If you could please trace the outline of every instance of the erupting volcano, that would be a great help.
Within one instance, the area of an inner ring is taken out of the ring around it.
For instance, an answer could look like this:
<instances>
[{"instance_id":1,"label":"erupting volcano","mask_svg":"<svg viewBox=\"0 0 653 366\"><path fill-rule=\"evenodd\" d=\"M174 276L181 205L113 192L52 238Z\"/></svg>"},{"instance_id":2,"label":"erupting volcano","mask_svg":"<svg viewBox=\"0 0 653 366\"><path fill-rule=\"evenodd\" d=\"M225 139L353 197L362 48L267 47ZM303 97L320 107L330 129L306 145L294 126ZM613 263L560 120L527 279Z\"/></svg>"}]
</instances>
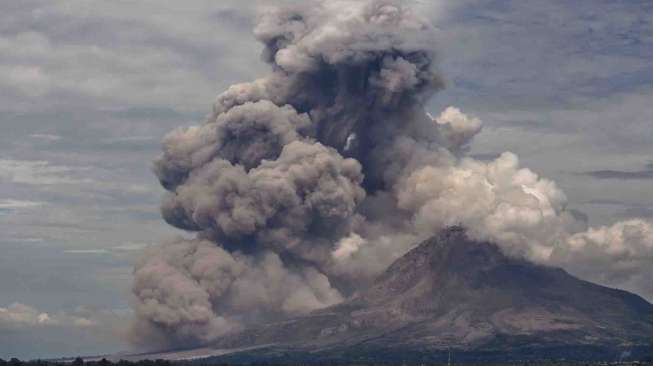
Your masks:
<instances>
[{"instance_id":1,"label":"erupting volcano","mask_svg":"<svg viewBox=\"0 0 653 366\"><path fill-rule=\"evenodd\" d=\"M218 97L204 125L171 131L163 143L163 152L155 163L155 171L167 194L162 205L163 218L173 226L197 234L150 248L135 270L134 307L137 317L133 333L135 341L153 348L207 346L225 348L273 344L303 352L341 352L373 350L442 350L452 347L463 350L577 346L617 348L644 345L653 338L653 306L636 295L591 284L550 266L559 266L579 277L652 295L648 281L653 271L641 261L652 253L653 225L643 220L631 220L589 230L582 215L566 208L567 198L555 183L519 166L517 156L507 152L488 162L466 157L470 142L482 130L482 121L450 106L435 118L426 112L425 104L445 84L436 66L437 30L400 1L328 1L267 10L259 19L253 34L264 44L263 60L271 66L270 76L232 86Z\"/></svg>"}]
</instances>

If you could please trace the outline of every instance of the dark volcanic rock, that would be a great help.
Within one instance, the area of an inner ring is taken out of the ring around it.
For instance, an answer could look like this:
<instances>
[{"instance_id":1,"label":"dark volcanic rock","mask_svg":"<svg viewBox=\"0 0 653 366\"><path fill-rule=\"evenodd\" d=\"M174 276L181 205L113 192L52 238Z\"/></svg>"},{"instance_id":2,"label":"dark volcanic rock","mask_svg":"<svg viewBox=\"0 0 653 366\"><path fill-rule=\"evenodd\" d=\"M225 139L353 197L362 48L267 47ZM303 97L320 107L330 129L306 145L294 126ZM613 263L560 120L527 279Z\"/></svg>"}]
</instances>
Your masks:
<instances>
[{"instance_id":1,"label":"dark volcanic rock","mask_svg":"<svg viewBox=\"0 0 653 366\"><path fill-rule=\"evenodd\" d=\"M453 348L460 352L495 352L523 350L536 354L536 350L571 349L612 350L648 347L653 343L653 305L634 294L601 286L577 279L561 269L537 265L524 260L506 257L495 244L470 240L461 228L453 227L424 242L393 263L368 290L341 304L300 317L251 329L219 339L215 347L236 347L269 344L269 351L320 353L326 355L338 355L396 351L434 352Z\"/></svg>"}]
</instances>

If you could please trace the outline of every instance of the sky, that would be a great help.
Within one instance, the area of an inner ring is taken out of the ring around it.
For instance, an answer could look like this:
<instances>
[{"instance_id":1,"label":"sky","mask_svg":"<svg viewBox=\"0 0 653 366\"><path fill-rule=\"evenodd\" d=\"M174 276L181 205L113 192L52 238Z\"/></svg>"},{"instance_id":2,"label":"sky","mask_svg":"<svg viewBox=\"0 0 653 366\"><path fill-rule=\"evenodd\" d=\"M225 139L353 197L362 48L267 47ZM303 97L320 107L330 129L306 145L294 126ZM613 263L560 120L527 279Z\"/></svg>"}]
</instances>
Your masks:
<instances>
[{"instance_id":1,"label":"sky","mask_svg":"<svg viewBox=\"0 0 653 366\"><path fill-rule=\"evenodd\" d=\"M152 171L152 160L159 154L161 137L176 127L200 123L208 113L216 96L231 84L265 75L268 69L259 57L262 47L251 34L257 8L271 2L215 1L0 1L0 241L0 357L45 357L116 352L127 348L123 325L129 322L132 270L144 247L183 233L163 223L158 208L163 191ZM505 150L517 153L523 166L554 180L568 196L569 208L583 212L593 227L632 217L653 218L653 131L653 63L653 4L647 1L437 1L413 2L438 30L439 67L447 85L426 107L435 116L451 104L484 121L484 128L471 147L471 154L479 159L492 159Z\"/></svg>"}]
</instances>

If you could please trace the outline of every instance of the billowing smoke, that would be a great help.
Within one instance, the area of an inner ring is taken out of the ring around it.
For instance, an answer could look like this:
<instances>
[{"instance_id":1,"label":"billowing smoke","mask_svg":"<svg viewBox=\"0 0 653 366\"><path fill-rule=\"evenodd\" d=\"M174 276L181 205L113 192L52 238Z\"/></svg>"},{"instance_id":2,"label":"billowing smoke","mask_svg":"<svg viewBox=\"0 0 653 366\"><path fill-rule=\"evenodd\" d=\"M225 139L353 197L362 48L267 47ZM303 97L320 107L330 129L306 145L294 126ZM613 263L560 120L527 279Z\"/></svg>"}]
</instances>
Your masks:
<instances>
[{"instance_id":1,"label":"billowing smoke","mask_svg":"<svg viewBox=\"0 0 653 366\"><path fill-rule=\"evenodd\" d=\"M137 311L139 316L138 330L140 335L151 336L162 331L157 340L173 343L178 346L190 342L203 342L241 327L241 317L246 316L249 321L287 313L300 313L335 304L342 300L340 293L331 286L327 277L310 266L299 267L289 270L278 255L270 251L262 250L254 255L244 255L238 252L229 253L213 242L197 239L175 241L150 249L145 261L139 265L135 273L134 293L138 295Z\"/></svg>"},{"instance_id":2,"label":"billowing smoke","mask_svg":"<svg viewBox=\"0 0 653 366\"><path fill-rule=\"evenodd\" d=\"M155 172L168 193L162 205L163 218L174 227L196 233L196 239L179 239L151 249L135 270L134 295L138 337L173 345L203 343L257 321L300 314L335 304L354 293L415 244L450 225L463 224L474 237L496 241L510 254L524 256L541 262L561 264L591 279L602 279L605 283L647 287L640 269L650 262L653 249L652 225L636 220L590 231L579 216L566 209L566 197L553 182L519 166L518 158L509 152L488 163L464 157L472 138L482 130L481 121L451 106L434 119L424 111L424 104L444 85L435 65L433 27L398 1L327 1L271 10L261 16L254 34L264 45L263 59L272 67L270 76L251 82L234 85L218 97L211 115L203 125L174 131L165 138L163 152L155 164Z\"/></svg>"}]
</instances>

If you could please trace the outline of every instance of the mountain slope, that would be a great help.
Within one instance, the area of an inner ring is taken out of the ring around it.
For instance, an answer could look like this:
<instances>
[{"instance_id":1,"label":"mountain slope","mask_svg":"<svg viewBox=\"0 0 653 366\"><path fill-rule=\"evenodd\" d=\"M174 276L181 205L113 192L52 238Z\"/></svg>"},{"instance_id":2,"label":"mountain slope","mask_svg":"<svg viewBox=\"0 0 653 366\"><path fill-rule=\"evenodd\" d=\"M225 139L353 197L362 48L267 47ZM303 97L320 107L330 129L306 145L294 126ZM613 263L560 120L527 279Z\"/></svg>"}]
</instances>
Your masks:
<instances>
[{"instance_id":1,"label":"mountain slope","mask_svg":"<svg viewBox=\"0 0 653 366\"><path fill-rule=\"evenodd\" d=\"M269 351L282 349L286 352L304 352L330 354L402 351L436 352L452 348L462 352L576 348L607 349L611 350L650 346L653 341L653 305L634 294L601 286L577 279L561 269L541 266L526 261L505 256L495 244L471 241L460 227L453 227L419 245L390 266L368 290L341 304L290 320L266 325L221 339L213 346L225 348L272 344Z\"/></svg>"}]
</instances>

